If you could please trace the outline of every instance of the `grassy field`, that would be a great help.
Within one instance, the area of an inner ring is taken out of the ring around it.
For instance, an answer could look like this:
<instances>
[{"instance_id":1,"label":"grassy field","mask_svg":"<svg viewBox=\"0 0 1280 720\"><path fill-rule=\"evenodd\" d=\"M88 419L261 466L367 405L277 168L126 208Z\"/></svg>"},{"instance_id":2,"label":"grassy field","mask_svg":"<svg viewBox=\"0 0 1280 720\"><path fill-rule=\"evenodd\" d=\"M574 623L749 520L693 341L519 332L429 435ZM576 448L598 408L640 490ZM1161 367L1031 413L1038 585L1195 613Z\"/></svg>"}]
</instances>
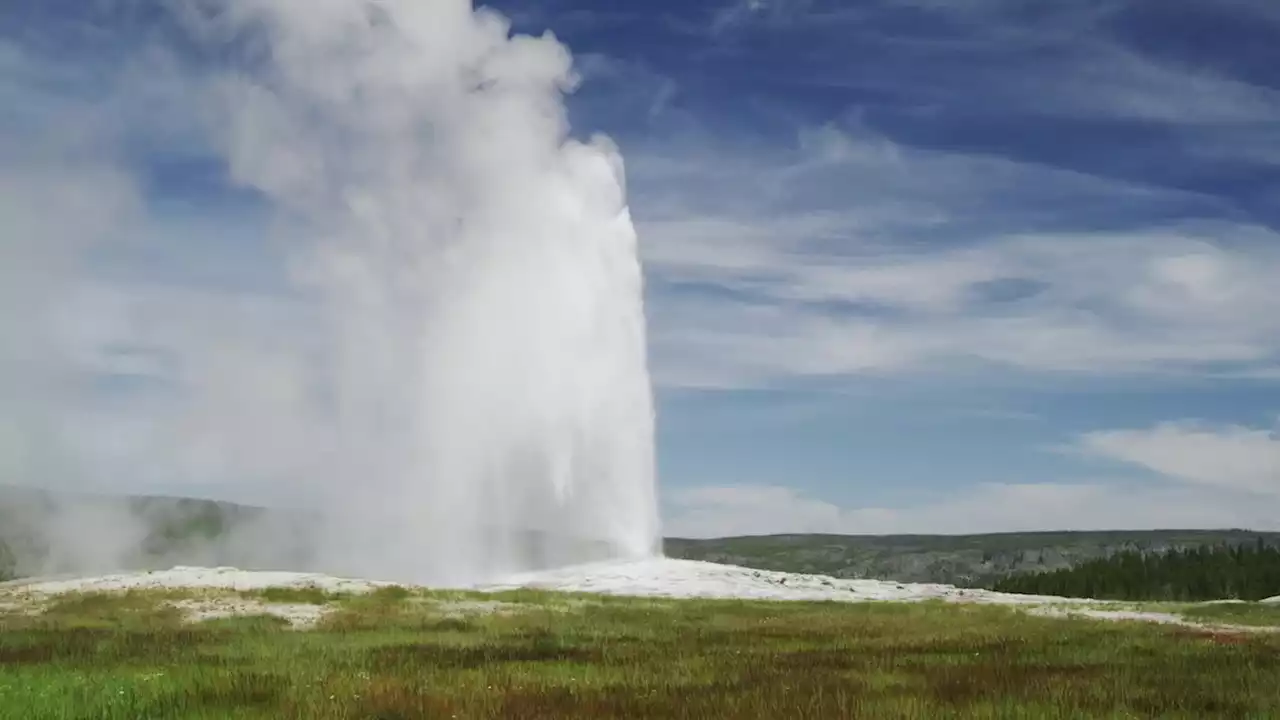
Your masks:
<instances>
[{"instance_id":1,"label":"grassy field","mask_svg":"<svg viewBox=\"0 0 1280 720\"><path fill-rule=\"evenodd\" d=\"M1002 607L977 605L788 603L630 599L520 592L491 595L410 591L388 587L368 596L336 596L310 589L242 593L190 591L71 595L33 605L12 604L0 618L0 717L27 720L290 718L384 720L419 718L881 718L1280 717L1280 636L1218 635L1186 628L1036 617ZM234 604L259 614L191 623L189 612ZM1214 620L1242 622L1246 606L1216 606ZM315 623L302 630L267 612L285 612L305 619L308 608Z\"/></svg>"},{"instance_id":2,"label":"grassy field","mask_svg":"<svg viewBox=\"0 0 1280 720\"><path fill-rule=\"evenodd\" d=\"M1189 619L1197 622L1217 624L1226 624L1246 626L1280 626L1280 604L1240 603L1228 603L1224 604L1203 604L1188 607L1179 613Z\"/></svg>"}]
</instances>

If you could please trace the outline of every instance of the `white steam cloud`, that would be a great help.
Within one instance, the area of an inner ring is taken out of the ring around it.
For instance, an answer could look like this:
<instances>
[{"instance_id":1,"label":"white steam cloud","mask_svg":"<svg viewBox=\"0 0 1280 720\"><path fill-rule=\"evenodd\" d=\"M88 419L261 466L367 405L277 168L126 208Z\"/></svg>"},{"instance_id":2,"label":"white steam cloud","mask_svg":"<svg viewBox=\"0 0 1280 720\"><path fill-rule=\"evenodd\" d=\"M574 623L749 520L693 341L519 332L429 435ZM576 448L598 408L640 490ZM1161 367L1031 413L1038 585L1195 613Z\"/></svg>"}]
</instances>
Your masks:
<instances>
[{"instance_id":1,"label":"white steam cloud","mask_svg":"<svg viewBox=\"0 0 1280 720\"><path fill-rule=\"evenodd\" d=\"M7 218L42 207L0 251L5 283L0 328L19 341L0 348L0 389L33 395L25 412L2 411L0 480L47 487L119 488L119 479L225 497L249 488L313 512L305 524L245 531L226 549L259 564L291 562L329 571L444 584L464 584L536 567L657 552L660 539L654 476L653 407L647 367L641 273L617 149L607 139L571 140L562 97L574 84L570 55L554 38L513 36L505 19L462 0L232 0L214 5L184 5L180 22L200 44L218 43L236 61L187 79L189 106L199 109L198 143L221 156L232 181L268 203L273 216L271 243L289 257L288 294L233 297L92 280L80 267L89 246L124 242L116 223L91 218L67 241L39 224L49 204L5 203ZM105 315L124 319L82 355L164 378L182 391L153 397L141 392L90 408L58 394L76 378L74 345L53 318ZM59 556L66 567L119 563L138 540L128 521L50 522ZM74 549L106 534L110 558ZM50 448L37 441L34 422L49 420ZM16 282L42 274L71 288L38 283ZM55 357L69 369L45 379ZM104 204L117 212L134 200ZM116 182L126 197L133 183Z\"/></svg>"}]
</instances>

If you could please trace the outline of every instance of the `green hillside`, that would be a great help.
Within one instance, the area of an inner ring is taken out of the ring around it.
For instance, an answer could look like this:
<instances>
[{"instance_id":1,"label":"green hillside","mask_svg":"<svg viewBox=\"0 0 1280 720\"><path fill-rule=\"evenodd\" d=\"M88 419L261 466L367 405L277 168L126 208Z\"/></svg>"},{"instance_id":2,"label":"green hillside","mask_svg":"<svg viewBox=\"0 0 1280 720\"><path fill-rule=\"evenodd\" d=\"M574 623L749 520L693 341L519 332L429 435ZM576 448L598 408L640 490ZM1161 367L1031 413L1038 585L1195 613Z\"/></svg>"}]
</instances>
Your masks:
<instances>
[{"instance_id":1,"label":"green hillside","mask_svg":"<svg viewBox=\"0 0 1280 720\"><path fill-rule=\"evenodd\" d=\"M925 535L856 536L824 535L780 535L697 540L668 538L664 547L669 556L792 572L817 573L846 578L872 578L911 582L931 582L984 587L1009 575L1063 569L1125 551L1151 552L1218 545L1247 545L1262 542L1280 546L1280 534L1234 530L1174 530L1007 533L957 536Z\"/></svg>"}]
</instances>

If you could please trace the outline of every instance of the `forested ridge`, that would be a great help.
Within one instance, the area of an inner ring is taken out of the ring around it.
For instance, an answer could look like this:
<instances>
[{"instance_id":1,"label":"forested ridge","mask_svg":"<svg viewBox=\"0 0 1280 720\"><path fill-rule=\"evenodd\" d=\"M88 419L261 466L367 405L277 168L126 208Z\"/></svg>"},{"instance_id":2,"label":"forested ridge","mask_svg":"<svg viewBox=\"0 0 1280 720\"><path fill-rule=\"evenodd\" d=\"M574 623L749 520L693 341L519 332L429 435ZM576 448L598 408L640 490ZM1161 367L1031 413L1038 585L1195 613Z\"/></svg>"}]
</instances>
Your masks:
<instances>
[{"instance_id":1,"label":"forested ridge","mask_svg":"<svg viewBox=\"0 0 1280 720\"><path fill-rule=\"evenodd\" d=\"M1013 575L994 582L990 588L1004 592L1133 601L1180 601L1191 602L1220 599L1259 600L1280 595L1280 546L1269 544L1260 538L1255 543L1235 545L1225 544L1151 552L1131 550L1088 561L1074 567L1050 571Z\"/></svg>"}]
</instances>

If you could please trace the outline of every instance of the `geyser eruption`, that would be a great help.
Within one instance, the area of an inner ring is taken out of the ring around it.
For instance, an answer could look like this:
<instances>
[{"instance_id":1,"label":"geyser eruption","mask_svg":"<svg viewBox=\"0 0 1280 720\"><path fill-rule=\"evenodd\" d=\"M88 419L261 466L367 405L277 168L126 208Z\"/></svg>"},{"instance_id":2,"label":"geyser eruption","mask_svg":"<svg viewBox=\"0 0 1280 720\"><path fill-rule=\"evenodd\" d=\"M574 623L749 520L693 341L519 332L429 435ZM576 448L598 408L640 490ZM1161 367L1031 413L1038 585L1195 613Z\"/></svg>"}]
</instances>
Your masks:
<instances>
[{"instance_id":1,"label":"geyser eruption","mask_svg":"<svg viewBox=\"0 0 1280 720\"><path fill-rule=\"evenodd\" d=\"M328 571L458 585L521 570L658 552L651 389L647 370L641 274L617 150L603 137L586 144L570 139L562 97L573 85L570 54L552 37L512 37L505 19L461 0L234 0L208 22L221 38L229 28L253 52L244 72L218 80L221 140L234 182L257 190L278 211L278 231L292 246L298 287L320 299L329 342L319 356L331 443L315 448L327 479L312 485L327 517L315 540L315 563Z\"/></svg>"},{"instance_id":2,"label":"geyser eruption","mask_svg":"<svg viewBox=\"0 0 1280 720\"><path fill-rule=\"evenodd\" d=\"M513 37L501 16L458 0L160 0L161 13L134 3L91 3L92 19L49 28L61 42L12 37L13 88L39 88L0 140L0 362L0 484L35 486L54 495L25 499L15 515L0 513L0 536L25 572L102 572L126 567L192 564L319 571L436 584L468 584L536 568L655 553L659 542L654 477L652 397L647 371L641 273L618 153L606 139L571 140L563 100L574 84L570 56L553 37ZM230 535L161 544L175 530L216 526L201 510L161 501L140 508L94 498L128 494L196 496L299 511L237 514Z\"/></svg>"}]
</instances>

